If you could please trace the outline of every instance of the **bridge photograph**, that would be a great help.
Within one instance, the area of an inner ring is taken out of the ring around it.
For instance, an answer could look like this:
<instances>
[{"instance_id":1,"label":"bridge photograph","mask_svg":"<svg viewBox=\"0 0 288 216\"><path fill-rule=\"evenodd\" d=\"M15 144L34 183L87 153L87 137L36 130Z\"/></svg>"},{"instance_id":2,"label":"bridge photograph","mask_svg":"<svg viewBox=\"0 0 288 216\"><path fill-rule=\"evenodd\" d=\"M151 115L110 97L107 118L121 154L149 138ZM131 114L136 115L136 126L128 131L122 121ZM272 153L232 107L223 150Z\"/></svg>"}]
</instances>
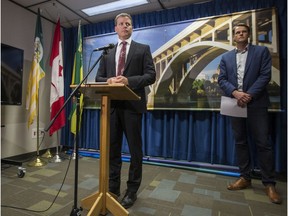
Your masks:
<instances>
[{"instance_id":1,"label":"bridge photograph","mask_svg":"<svg viewBox=\"0 0 288 216\"><path fill-rule=\"evenodd\" d=\"M278 40L278 30L276 18L277 9L267 9L247 11L221 16L208 17L184 22L141 29L135 29L133 35L132 39L150 45L150 47L156 71L156 82L152 85L146 88L148 109L199 110L220 110L220 101L222 93L217 82L219 71L218 67L222 54L235 48L233 40L232 29L235 24L240 23L244 23L251 26L250 44L261 45L268 47L272 57L272 78L268 88L270 95L271 105L270 109L275 110L280 110L280 82ZM117 42L117 38L116 34L109 34L92 37L84 39L83 51L84 63L84 71L87 71L87 65L89 65L89 61L94 62L101 53L93 54L92 59L90 54L95 47L100 47L106 44ZM97 71L97 65L89 78L93 82Z\"/></svg>"}]
</instances>

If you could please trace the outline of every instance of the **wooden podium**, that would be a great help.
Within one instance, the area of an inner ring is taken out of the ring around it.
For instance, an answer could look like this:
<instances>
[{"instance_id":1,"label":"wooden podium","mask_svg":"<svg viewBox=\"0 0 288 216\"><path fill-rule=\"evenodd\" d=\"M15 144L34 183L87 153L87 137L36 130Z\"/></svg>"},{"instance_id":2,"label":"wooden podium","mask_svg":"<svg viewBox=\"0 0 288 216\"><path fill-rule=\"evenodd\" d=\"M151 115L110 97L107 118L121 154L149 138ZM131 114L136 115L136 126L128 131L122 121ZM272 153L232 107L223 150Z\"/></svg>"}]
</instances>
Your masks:
<instances>
[{"instance_id":1,"label":"wooden podium","mask_svg":"<svg viewBox=\"0 0 288 216\"><path fill-rule=\"evenodd\" d=\"M109 165L110 134L110 100L140 100L140 97L133 92L130 88L123 84L112 84L98 83L92 84L83 84L79 89L80 92L84 94L84 98L94 99L101 98L101 114L100 119L101 123L100 134L100 164L99 187L98 191L85 198L81 200L81 207L89 210L88 216L106 215L109 210L113 215L122 216L129 215L129 213L116 199L115 195L108 191ZM71 85L72 89L76 87L76 85Z\"/></svg>"}]
</instances>

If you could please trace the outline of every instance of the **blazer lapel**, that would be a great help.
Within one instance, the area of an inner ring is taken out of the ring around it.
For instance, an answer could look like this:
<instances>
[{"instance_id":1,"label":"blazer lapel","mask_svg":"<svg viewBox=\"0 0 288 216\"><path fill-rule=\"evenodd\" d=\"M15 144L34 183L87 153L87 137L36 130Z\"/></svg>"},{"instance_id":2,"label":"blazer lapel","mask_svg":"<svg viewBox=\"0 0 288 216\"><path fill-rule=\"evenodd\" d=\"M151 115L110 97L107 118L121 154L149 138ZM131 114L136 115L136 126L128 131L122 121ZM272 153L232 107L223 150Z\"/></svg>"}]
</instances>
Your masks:
<instances>
[{"instance_id":1,"label":"blazer lapel","mask_svg":"<svg viewBox=\"0 0 288 216\"><path fill-rule=\"evenodd\" d=\"M231 64L233 68L233 78L235 83L237 84L237 69L236 54L235 50L234 48L231 52L231 58L232 56L231 60Z\"/></svg>"},{"instance_id":2,"label":"blazer lapel","mask_svg":"<svg viewBox=\"0 0 288 216\"><path fill-rule=\"evenodd\" d=\"M111 71L112 75L111 73L111 76L115 76L116 75L115 71L116 65L116 60L115 62L116 57L116 53L117 43L114 48L107 51L112 53L109 54L111 55L108 55L109 65L110 65L112 70Z\"/></svg>"},{"instance_id":3,"label":"blazer lapel","mask_svg":"<svg viewBox=\"0 0 288 216\"><path fill-rule=\"evenodd\" d=\"M134 53L136 49L136 45L134 41L132 39L131 44L129 50L129 51L126 62L125 63L124 74L126 70L126 69L130 63L133 55L134 55Z\"/></svg>"},{"instance_id":4,"label":"blazer lapel","mask_svg":"<svg viewBox=\"0 0 288 216\"><path fill-rule=\"evenodd\" d=\"M254 51L254 46L250 45L248 48L248 53L246 61L244 76L244 78L246 74L249 70L249 68L253 59L254 53L255 49Z\"/></svg>"}]
</instances>

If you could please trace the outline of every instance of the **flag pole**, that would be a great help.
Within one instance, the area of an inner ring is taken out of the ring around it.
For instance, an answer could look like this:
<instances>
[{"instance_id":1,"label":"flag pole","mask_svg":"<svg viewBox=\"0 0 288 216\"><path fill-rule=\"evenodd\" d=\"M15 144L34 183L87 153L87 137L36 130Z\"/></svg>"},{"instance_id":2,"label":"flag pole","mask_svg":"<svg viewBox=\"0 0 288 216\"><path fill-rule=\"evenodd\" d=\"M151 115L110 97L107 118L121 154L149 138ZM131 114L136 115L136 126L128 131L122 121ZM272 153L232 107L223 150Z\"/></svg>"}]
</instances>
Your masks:
<instances>
[{"instance_id":1,"label":"flag pole","mask_svg":"<svg viewBox=\"0 0 288 216\"><path fill-rule=\"evenodd\" d=\"M45 166L47 163L47 162L41 159L39 155L40 155L39 152L40 147L39 142L39 88L38 91L38 97L36 102L37 104L37 154L36 159L29 163L28 166L39 167Z\"/></svg>"},{"instance_id":2,"label":"flag pole","mask_svg":"<svg viewBox=\"0 0 288 216\"><path fill-rule=\"evenodd\" d=\"M76 141L74 143L73 152L70 157L73 161L74 160L76 159L76 147L77 149L76 145ZM83 157L79 154L78 153L78 158L82 158ZM76 135L74 136L74 140L76 140Z\"/></svg>"},{"instance_id":3,"label":"flag pole","mask_svg":"<svg viewBox=\"0 0 288 216\"><path fill-rule=\"evenodd\" d=\"M64 160L59 156L59 152L58 149L60 146L59 138L59 134L57 130L56 134L57 132L57 140L56 153L54 157L50 160L49 161L49 162L56 163L62 162Z\"/></svg>"},{"instance_id":4,"label":"flag pole","mask_svg":"<svg viewBox=\"0 0 288 216\"><path fill-rule=\"evenodd\" d=\"M50 148L48 148L44 154L40 156L43 158L45 158L49 159L53 158L52 154L51 153ZM39 127L37 129L37 133L40 132ZM39 143L39 137L37 141L38 141L38 145ZM38 135L37 136L38 138ZM39 146L40 148L40 145Z\"/></svg>"},{"instance_id":5,"label":"flag pole","mask_svg":"<svg viewBox=\"0 0 288 216\"><path fill-rule=\"evenodd\" d=\"M43 158L45 158L49 159L53 157L51 152L49 148L48 148L44 154L40 156Z\"/></svg>"}]
</instances>

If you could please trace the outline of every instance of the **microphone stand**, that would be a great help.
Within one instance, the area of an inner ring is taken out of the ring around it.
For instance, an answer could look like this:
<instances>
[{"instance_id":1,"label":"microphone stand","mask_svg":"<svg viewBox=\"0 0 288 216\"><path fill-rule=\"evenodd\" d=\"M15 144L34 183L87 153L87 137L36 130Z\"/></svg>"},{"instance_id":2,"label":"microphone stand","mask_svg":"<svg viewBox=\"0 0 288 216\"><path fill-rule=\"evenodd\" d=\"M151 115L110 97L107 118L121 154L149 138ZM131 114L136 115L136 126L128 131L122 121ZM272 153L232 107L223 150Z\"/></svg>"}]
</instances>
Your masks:
<instances>
[{"instance_id":1,"label":"microphone stand","mask_svg":"<svg viewBox=\"0 0 288 216\"><path fill-rule=\"evenodd\" d=\"M79 124L80 116L80 99L81 93L79 90L81 86L88 77L92 71L98 63L107 52L108 48L104 49L101 55L94 64L89 70L88 72L82 80L75 88L66 100L63 105L50 122L48 126L44 129L47 133L61 112L66 106L70 99L74 96L77 98L76 111L76 135L75 151L76 155L75 164L75 170L74 189L74 203L73 208L70 214L70 216L80 216L81 214L82 208L77 208L78 185L78 162L79 136L78 134L80 126Z\"/></svg>"}]
</instances>

